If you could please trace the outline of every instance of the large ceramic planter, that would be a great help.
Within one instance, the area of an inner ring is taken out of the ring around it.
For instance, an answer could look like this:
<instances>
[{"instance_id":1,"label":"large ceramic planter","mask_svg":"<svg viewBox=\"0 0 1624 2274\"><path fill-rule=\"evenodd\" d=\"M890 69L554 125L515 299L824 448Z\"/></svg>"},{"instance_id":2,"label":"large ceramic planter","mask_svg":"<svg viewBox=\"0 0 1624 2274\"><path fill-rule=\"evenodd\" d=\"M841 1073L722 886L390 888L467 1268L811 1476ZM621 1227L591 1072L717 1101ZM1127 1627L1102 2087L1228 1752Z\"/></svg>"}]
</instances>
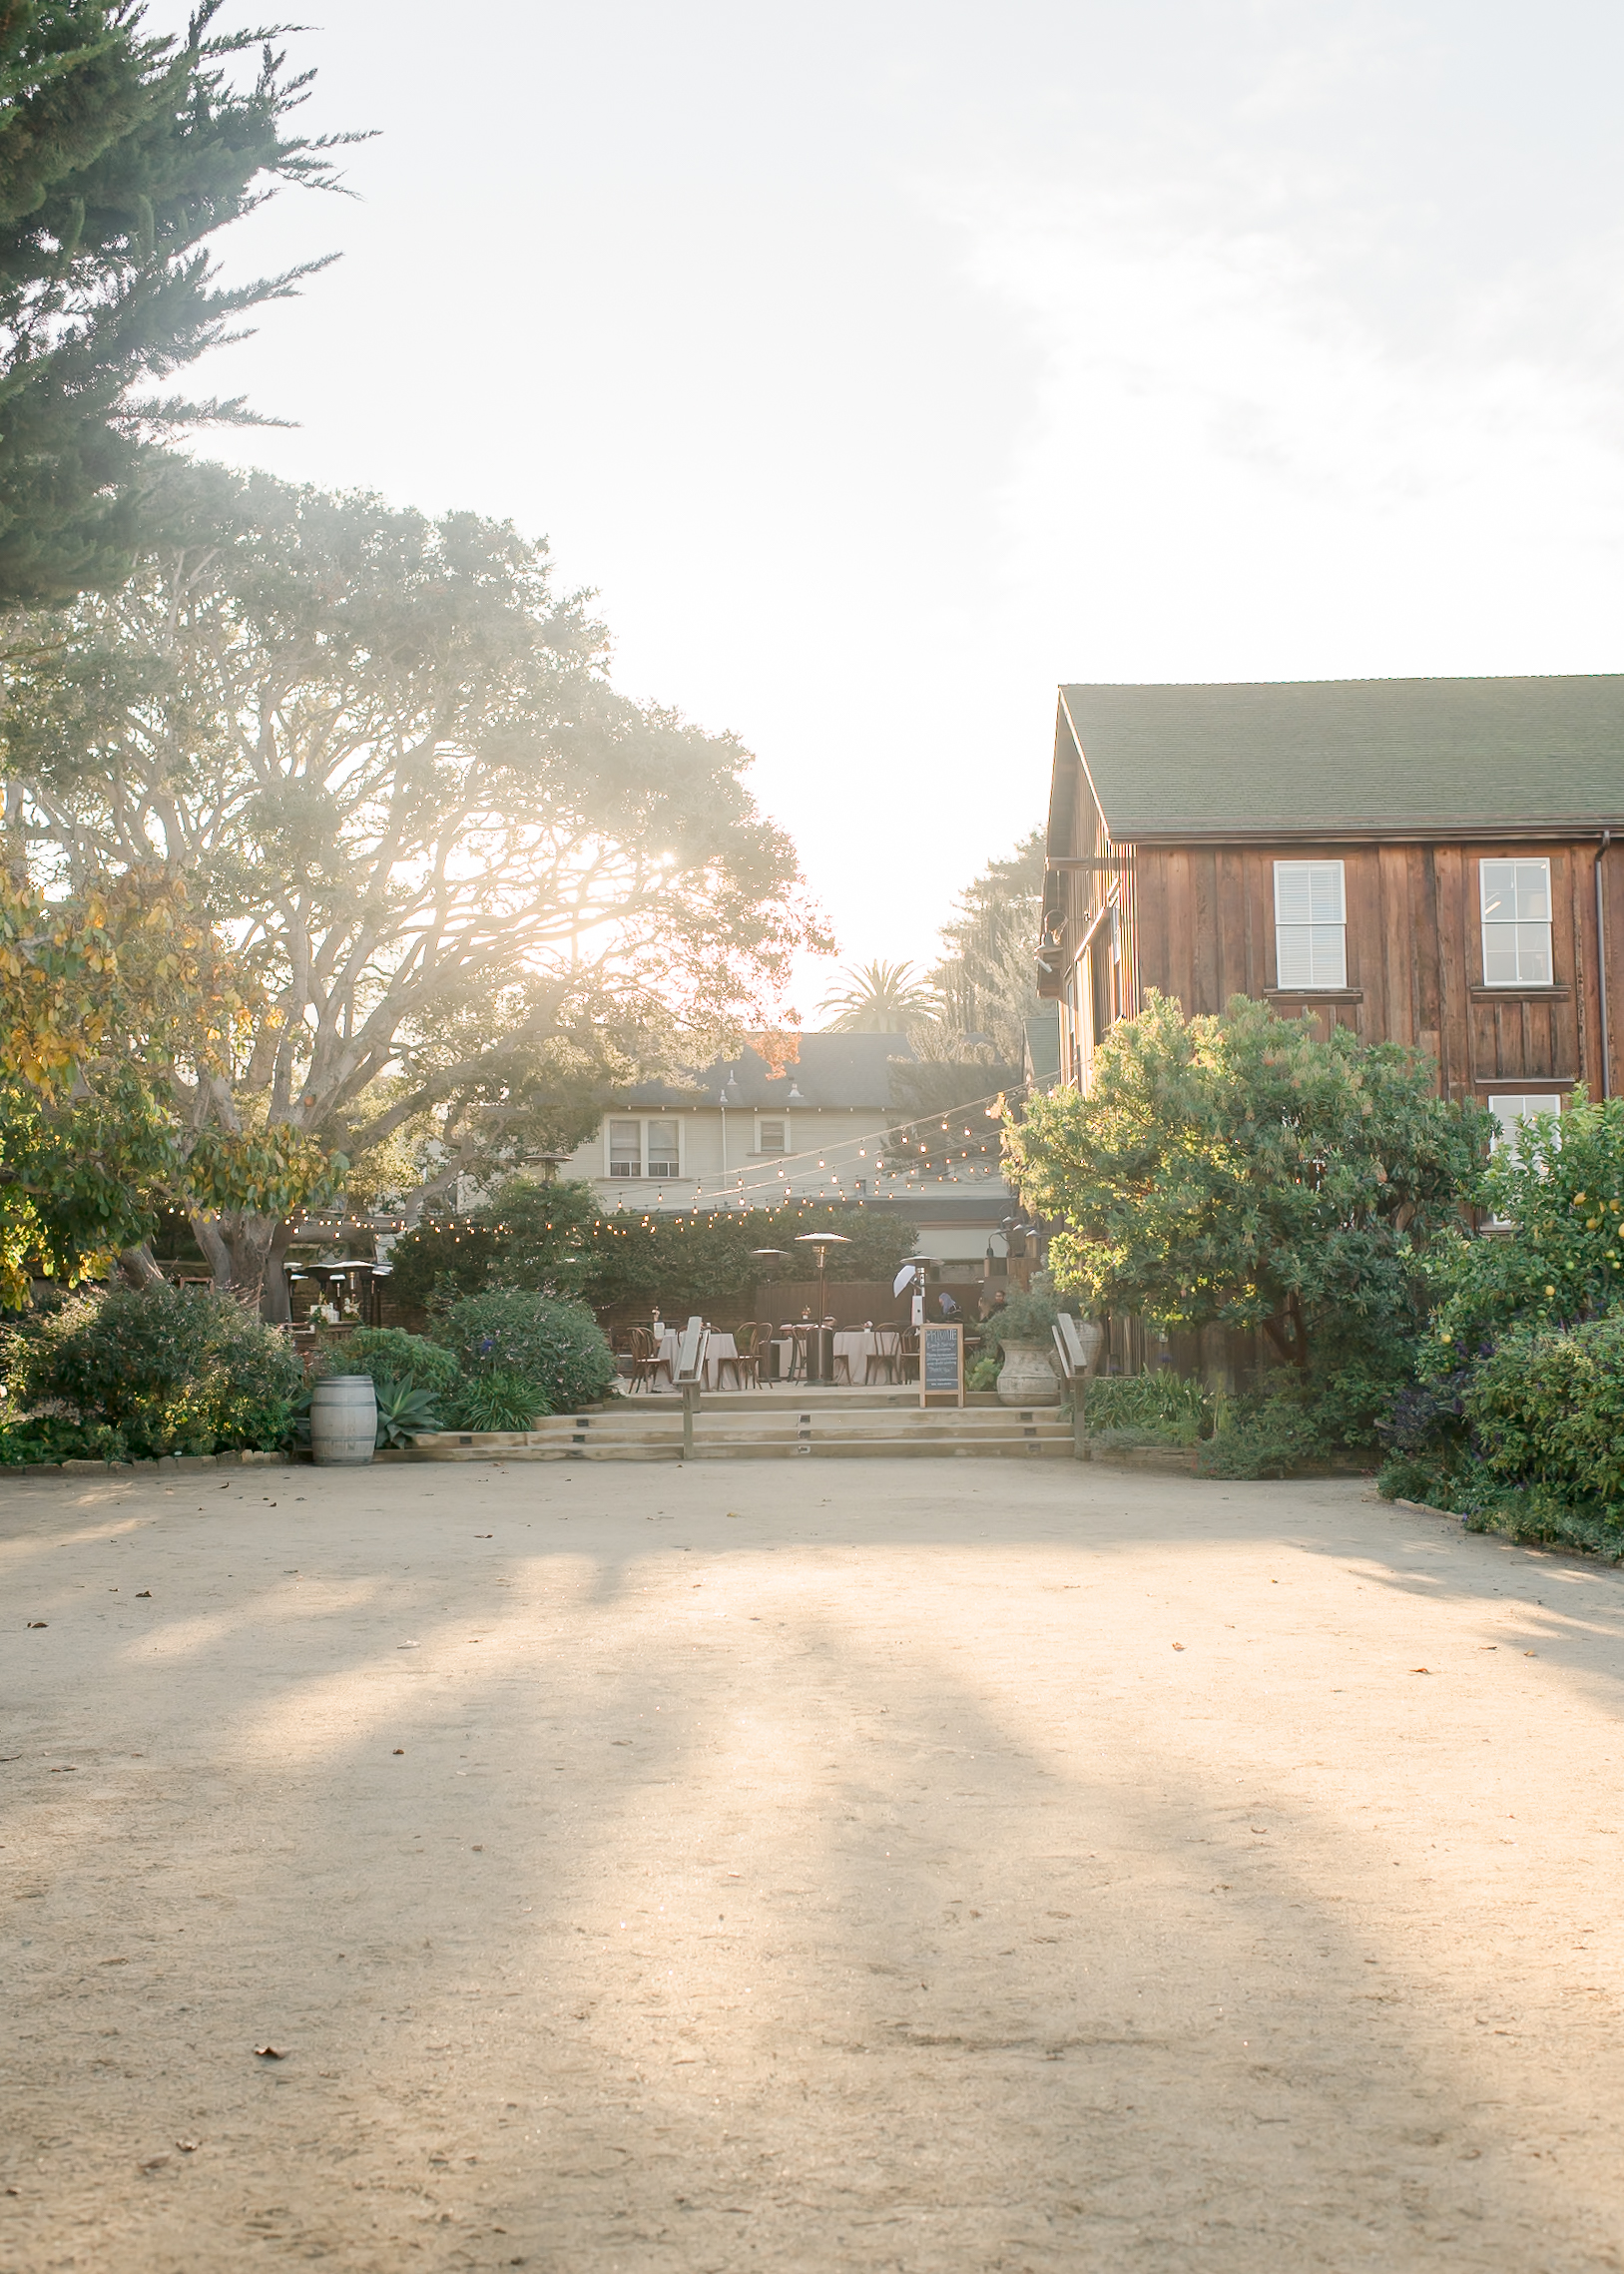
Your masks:
<instances>
[{"instance_id":1,"label":"large ceramic planter","mask_svg":"<svg viewBox=\"0 0 1624 2274\"><path fill-rule=\"evenodd\" d=\"M1060 1384L1046 1351L1040 1345L1010 1341L1003 1344L1003 1364L998 1378L997 1395L1001 1405L1025 1409L1043 1406L1054 1406L1060 1403Z\"/></svg>"},{"instance_id":2,"label":"large ceramic planter","mask_svg":"<svg viewBox=\"0 0 1624 2274\"><path fill-rule=\"evenodd\" d=\"M317 1382L312 1392L310 1421L312 1460L317 1464L359 1465L372 1462L376 1432L376 1402L372 1379L363 1375L326 1377Z\"/></svg>"}]
</instances>

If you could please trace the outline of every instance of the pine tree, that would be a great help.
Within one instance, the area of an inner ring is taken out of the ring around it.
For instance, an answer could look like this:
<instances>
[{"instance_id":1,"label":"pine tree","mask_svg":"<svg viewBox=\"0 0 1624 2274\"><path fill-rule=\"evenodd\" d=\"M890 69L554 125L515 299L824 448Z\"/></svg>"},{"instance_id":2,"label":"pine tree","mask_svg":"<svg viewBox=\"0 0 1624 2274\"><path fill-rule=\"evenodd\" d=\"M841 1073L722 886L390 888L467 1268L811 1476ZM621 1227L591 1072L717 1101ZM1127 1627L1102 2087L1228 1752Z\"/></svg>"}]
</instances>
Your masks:
<instances>
[{"instance_id":1,"label":"pine tree","mask_svg":"<svg viewBox=\"0 0 1624 2274\"><path fill-rule=\"evenodd\" d=\"M243 310L287 293L320 263L229 290L216 289L204 240L260 204L278 181L336 189L328 150L355 137L290 138L282 128L305 97L311 75L285 77L285 57L264 44L258 76L246 90L232 84L232 59L277 33L210 33L222 0L203 0L184 40L145 35L136 0L0 0L0 608L49 605L121 583L144 540L148 464L165 436L206 420L245 420L242 401L195 403L153 399L149 389L226 337Z\"/></svg>"}]
</instances>

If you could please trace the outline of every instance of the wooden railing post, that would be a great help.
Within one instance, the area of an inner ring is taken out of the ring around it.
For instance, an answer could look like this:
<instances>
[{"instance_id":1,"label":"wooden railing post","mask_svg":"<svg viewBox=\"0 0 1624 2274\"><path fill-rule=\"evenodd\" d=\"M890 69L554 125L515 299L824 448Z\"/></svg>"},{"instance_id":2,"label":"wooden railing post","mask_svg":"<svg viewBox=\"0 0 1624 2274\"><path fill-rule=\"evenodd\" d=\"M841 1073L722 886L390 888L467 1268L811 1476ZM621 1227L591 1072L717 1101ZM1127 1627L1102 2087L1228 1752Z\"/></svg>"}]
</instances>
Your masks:
<instances>
[{"instance_id":1,"label":"wooden railing post","mask_svg":"<svg viewBox=\"0 0 1624 2274\"><path fill-rule=\"evenodd\" d=\"M696 1316L689 1319L682 1339L678 1361L677 1380L683 1402L683 1457L686 1461L694 1456L695 1420L699 1407L709 1340L702 1318Z\"/></svg>"},{"instance_id":2,"label":"wooden railing post","mask_svg":"<svg viewBox=\"0 0 1624 2274\"><path fill-rule=\"evenodd\" d=\"M1052 1330L1054 1343L1064 1378L1071 1391L1074 1457L1083 1461L1092 1458L1087 1439L1085 1387L1091 1355L1078 1331L1077 1322L1068 1314L1062 1313Z\"/></svg>"}]
</instances>

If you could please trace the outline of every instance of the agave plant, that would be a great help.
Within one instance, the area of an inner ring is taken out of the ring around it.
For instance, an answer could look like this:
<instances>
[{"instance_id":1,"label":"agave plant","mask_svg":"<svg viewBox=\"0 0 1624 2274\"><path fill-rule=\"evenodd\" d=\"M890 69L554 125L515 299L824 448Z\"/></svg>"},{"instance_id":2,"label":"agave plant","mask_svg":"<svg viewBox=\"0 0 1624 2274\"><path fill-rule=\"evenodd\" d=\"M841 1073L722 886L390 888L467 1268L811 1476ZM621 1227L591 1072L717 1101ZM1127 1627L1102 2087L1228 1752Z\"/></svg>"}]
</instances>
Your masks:
<instances>
[{"instance_id":1,"label":"agave plant","mask_svg":"<svg viewBox=\"0 0 1624 2274\"><path fill-rule=\"evenodd\" d=\"M537 1419L550 1411L546 1392L524 1375L508 1370L494 1370L464 1382L456 1403L456 1427L471 1431L520 1431L529 1429Z\"/></svg>"},{"instance_id":2,"label":"agave plant","mask_svg":"<svg viewBox=\"0 0 1624 2274\"><path fill-rule=\"evenodd\" d=\"M383 1377L374 1383L377 1417L375 1444L377 1448L406 1446L416 1434L438 1431L443 1426L438 1408L431 1393L409 1381Z\"/></svg>"}]
</instances>

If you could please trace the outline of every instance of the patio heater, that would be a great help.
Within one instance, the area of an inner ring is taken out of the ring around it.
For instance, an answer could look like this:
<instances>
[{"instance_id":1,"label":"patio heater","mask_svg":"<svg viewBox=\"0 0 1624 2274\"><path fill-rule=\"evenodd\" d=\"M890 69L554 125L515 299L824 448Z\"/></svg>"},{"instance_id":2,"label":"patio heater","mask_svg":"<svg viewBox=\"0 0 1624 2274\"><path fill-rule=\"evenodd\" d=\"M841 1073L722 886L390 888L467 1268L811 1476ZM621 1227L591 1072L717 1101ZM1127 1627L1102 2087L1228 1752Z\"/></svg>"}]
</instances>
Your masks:
<instances>
[{"instance_id":1,"label":"patio heater","mask_svg":"<svg viewBox=\"0 0 1624 2274\"><path fill-rule=\"evenodd\" d=\"M771 1294L776 1278L777 1267L787 1259L787 1251L769 1247L752 1251L752 1256L758 1267L758 1279L765 1279ZM765 1356L759 1352L759 1359L771 1368L775 1347L775 1320L769 1319L766 1323L768 1331L768 1340Z\"/></svg>"},{"instance_id":2,"label":"patio heater","mask_svg":"<svg viewBox=\"0 0 1624 2274\"><path fill-rule=\"evenodd\" d=\"M796 1244L810 1247L815 1254L818 1277L818 1316L815 1328L817 1359L815 1371L809 1365L809 1380L828 1381L832 1374L832 1356L825 1367L823 1322L826 1312L826 1293L825 1278L827 1251L832 1248L851 1244L846 1236L829 1233L813 1233L798 1236Z\"/></svg>"}]
</instances>

